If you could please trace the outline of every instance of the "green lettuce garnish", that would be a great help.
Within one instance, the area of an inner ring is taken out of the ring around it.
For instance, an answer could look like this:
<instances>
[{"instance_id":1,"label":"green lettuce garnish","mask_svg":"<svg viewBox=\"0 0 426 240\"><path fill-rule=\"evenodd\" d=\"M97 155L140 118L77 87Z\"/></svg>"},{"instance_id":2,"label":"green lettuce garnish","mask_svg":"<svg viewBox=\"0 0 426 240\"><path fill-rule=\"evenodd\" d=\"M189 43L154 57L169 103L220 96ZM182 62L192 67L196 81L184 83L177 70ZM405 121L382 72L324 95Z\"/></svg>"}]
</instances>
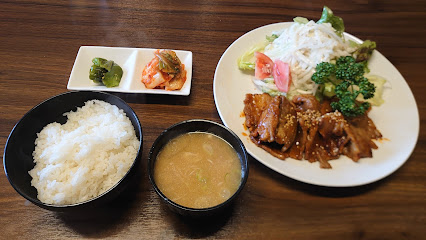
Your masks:
<instances>
[{"instance_id":1,"label":"green lettuce garnish","mask_svg":"<svg viewBox=\"0 0 426 240\"><path fill-rule=\"evenodd\" d=\"M263 52L265 47L270 43L268 40L266 40L252 47L239 58L237 62L238 62L238 66L240 70L254 70L255 68L255 62L254 53L257 52Z\"/></svg>"},{"instance_id":2,"label":"green lettuce garnish","mask_svg":"<svg viewBox=\"0 0 426 240\"><path fill-rule=\"evenodd\" d=\"M323 10L321 17L317 22L318 23L330 23L335 30L337 35L341 37L343 36L344 29L345 31L343 19L339 17L334 15L331 9L324 5Z\"/></svg>"},{"instance_id":3,"label":"green lettuce garnish","mask_svg":"<svg viewBox=\"0 0 426 240\"><path fill-rule=\"evenodd\" d=\"M273 34L270 36L266 36L266 40L270 42L272 42L279 37L277 34Z\"/></svg>"},{"instance_id":4,"label":"green lettuce garnish","mask_svg":"<svg viewBox=\"0 0 426 240\"><path fill-rule=\"evenodd\" d=\"M356 99L359 101L364 101L368 102L372 105L375 106L379 106L383 104L384 102L383 96L383 92L385 88L386 79L385 79L382 77L375 75L366 75L367 79L373 84L374 84L375 88L376 88L375 93L373 97L368 99L364 99L361 95Z\"/></svg>"},{"instance_id":5,"label":"green lettuce garnish","mask_svg":"<svg viewBox=\"0 0 426 240\"><path fill-rule=\"evenodd\" d=\"M354 54L356 57L356 62L362 63L364 66L365 72L370 72L370 71L368 67L368 61L370 58L374 50L375 48L376 50L376 42L369 40L365 40L363 43L358 46L356 52L355 50Z\"/></svg>"},{"instance_id":6,"label":"green lettuce garnish","mask_svg":"<svg viewBox=\"0 0 426 240\"><path fill-rule=\"evenodd\" d=\"M309 22L309 20L307 18L303 17L296 17L292 20L296 23L305 24Z\"/></svg>"}]
</instances>

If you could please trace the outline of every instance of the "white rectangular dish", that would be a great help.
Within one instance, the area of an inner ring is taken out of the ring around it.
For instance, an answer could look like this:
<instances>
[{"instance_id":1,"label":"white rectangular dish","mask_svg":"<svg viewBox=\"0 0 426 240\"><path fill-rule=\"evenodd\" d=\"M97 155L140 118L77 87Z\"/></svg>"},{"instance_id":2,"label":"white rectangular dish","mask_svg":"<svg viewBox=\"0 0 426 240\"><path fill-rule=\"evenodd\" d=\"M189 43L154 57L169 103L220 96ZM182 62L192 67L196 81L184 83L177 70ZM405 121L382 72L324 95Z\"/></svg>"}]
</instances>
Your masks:
<instances>
[{"instance_id":1,"label":"white rectangular dish","mask_svg":"<svg viewBox=\"0 0 426 240\"><path fill-rule=\"evenodd\" d=\"M185 83L181 90L169 91L158 89L147 89L141 81L142 76L142 72L146 64L150 62L154 57L154 52L158 49L142 48L106 47L97 46L81 46L79 50L68 82L67 89L72 90L108 91L113 92L139 93L158 94L181 95L190 95L192 72L192 52L180 50L173 50L185 66L185 70L187 71L187 78ZM106 58L104 59L112 60L120 66L123 70L123 75L119 85L120 86L108 88L105 86L95 83L89 79L89 72L92 65L92 59L97 57Z\"/></svg>"}]
</instances>

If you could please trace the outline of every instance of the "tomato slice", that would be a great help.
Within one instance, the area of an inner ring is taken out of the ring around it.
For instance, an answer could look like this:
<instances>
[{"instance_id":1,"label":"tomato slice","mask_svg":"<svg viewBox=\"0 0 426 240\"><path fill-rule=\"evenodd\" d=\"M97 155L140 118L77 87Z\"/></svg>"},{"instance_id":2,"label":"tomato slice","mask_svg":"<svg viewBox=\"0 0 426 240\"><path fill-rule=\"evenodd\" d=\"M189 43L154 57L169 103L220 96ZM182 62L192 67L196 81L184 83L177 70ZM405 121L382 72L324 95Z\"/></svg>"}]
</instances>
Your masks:
<instances>
[{"instance_id":1,"label":"tomato slice","mask_svg":"<svg viewBox=\"0 0 426 240\"><path fill-rule=\"evenodd\" d=\"M272 75L274 63L273 62L269 57L264 54L260 52L255 52L254 55L256 59L255 64L255 77L262 80Z\"/></svg>"},{"instance_id":2,"label":"tomato slice","mask_svg":"<svg viewBox=\"0 0 426 240\"><path fill-rule=\"evenodd\" d=\"M291 77L289 64L284 62L280 60L276 60L274 63L273 70L273 77L276 85L278 89L282 92L288 92L291 81Z\"/></svg>"}]
</instances>

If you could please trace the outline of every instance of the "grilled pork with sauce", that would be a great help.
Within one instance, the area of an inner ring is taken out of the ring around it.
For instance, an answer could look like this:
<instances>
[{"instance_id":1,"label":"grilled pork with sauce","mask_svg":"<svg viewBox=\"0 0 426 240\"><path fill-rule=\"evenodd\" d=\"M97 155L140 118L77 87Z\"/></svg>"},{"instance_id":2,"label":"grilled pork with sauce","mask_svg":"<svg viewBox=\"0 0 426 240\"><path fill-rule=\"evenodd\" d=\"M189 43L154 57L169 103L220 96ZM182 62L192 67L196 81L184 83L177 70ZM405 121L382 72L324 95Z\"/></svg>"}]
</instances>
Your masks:
<instances>
[{"instance_id":1,"label":"grilled pork with sauce","mask_svg":"<svg viewBox=\"0 0 426 240\"><path fill-rule=\"evenodd\" d=\"M295 96L291 102L283 96L279 96L273 97L265 93L261 94L247 94L244 103L245 124L250 133L250 138L255 144L276 157L282 159L291 158L300 160L305 159L311 162L319 162L321 168L332 168L328 160L337 159L341 155L345 155L354 161L358 161L361 158L372 156L372 150L377 148L376 144L371 140L381 138L382 136L375 126L372 120L366 115L361 116L354 118L345 118L339 111L333 111L330 105L330 101L318 102L314 96L310 95L303 95Z\"/></svg>"}]
</instances>

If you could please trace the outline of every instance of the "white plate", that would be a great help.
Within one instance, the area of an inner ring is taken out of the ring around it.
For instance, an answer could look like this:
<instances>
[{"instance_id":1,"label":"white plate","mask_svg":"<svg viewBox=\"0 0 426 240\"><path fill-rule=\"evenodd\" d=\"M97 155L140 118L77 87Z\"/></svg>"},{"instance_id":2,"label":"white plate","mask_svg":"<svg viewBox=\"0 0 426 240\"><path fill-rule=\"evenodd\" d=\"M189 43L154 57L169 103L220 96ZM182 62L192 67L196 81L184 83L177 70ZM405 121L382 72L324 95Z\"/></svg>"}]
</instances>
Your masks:
<instances>
[{"instance_id":1,"label":"white plate","mask_svg":"<svg viewBox=\"0 0 426 240\"><path fill-rule=\"evenodd\" d=\"M377 142L378 149L373 151L373 158L362 158L357 164L345 156L330 162L332 169L321 169L318 162L312 163L305 160L301 161L292 159L281 160L274 157L250 141L247 130L243 126L245 118L241 116L244 106L243 102L246 93L260 93L251 81L252 76L239 70L237 66L237 59L252 46L264 40L266 35L270 35L274 31L288 27L292 23L277 23L258 28L243 35L230 45L219 61L215 73L213 86L215 103L220 116L225 125L231 129L240 137L248 151L254 158L268 167L288 177L307 183L324 186L343 187L356 186L371 183L387 176L399 168L410 156L416 144L419 132L419 116L417 106L413 95L405 80L395 67L381 54L377 51L374 52L369 65L372 74L381 76L388 80L392 90L387 92L383 106L373 108L369 115L381 132L385 140ZM346 33L347 38L360 42L360 40Z\"/></svg>"},{"instance_id":2,"label":"white plate","mask_svg":"<svg viewBox=\"0 0 426 240\"><path fill-rule=\"evenodd\" d=\"M160 89L147 89L141 81L142 72L145 65L151 61L154 57L154 51L157 49L139 48L105 47L94 46L81 46L78 52L68 83L67 88L70 90L81 90L104 91L116 92L139 93L159 94L180 95L190 95L192 72L192 52L179 50L174 50L181 61L185 65L185 69L187 72L187 78L185 83L181 90L172 91L168 91ZM99 57L115 61L123 70L123 75L121 80L119 86L110 88L95 83L89 79L89 72L92 65L92 58Z\"/></svg>"}]
</instances>

